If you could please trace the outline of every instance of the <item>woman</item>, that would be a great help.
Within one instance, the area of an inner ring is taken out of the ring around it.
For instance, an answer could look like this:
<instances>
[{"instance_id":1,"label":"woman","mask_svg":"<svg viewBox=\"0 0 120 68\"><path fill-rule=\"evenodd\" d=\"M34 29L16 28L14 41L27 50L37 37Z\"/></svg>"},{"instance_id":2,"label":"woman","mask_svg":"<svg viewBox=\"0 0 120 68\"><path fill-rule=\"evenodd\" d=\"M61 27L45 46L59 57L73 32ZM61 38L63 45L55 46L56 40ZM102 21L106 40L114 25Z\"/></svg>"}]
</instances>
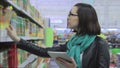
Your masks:
<instances>
[{"instance_id":1,"label":"woman","mask_svg":"<svg viewBox=\"0 0 120 68\"><path fill-rule=\"evenodd\" d=\"M82 3L77 3L79 4L74 5L69 14L67 19L68 23L67 24L68 28L73 29L76 34L64 45L60 45L59 47L46 48L42 48L37 46L34 46L34 44L28 42L22 39L21 39L17 36L15 31L14 28L11 27L7 28L8 34L17 44L18 48L22 49L39 56L44 57L50 57L47 52L50 51L58 51L67 52L67 53L71 58L72 56L71 63L59 57L55 59L60 62L60 63L64 65L68 68L109 68L109 52L107 44L104 40L97 36L98 35L99 35L101 30L100 29L100 24L99 26L97 15L95 10L91 5Z\"/></svg>"}]
</instances>

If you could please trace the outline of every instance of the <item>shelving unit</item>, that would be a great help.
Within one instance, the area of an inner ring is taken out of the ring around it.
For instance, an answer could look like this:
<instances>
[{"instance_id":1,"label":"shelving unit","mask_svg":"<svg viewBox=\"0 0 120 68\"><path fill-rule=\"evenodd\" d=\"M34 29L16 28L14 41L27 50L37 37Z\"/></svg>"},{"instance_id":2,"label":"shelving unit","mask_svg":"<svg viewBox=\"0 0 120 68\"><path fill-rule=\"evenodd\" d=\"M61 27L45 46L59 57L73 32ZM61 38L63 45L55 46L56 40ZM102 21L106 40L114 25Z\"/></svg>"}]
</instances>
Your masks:
<instances>
[{"instance_id":1,"label":"shelving unit","mask_svg":"<svg viewBox=\"0 0 120 68\"><path fill-rule=\"evenodd\" d=\"M1 48L3 48L3 50L4 50L4 48L6 48L5 51L6 51L6 49L7 49L7 55L8 55L7 61L8 60L8 67L5 68L19 68L21 67L24 68L26 66L30 64L35 62L38 61L39 63L42 63L44 60L48 60L43 58L41 58L35 55L31 54L28 57L23 63L19 65L18 63L18 50L16 46L16 43L13 42L9 37L3 37L3 38L0 38L0 50L1 50ZM33 16L28 13L28 12L19 7L10 0L2 0L2 1L0 1L0 5L3 5L5 8L6 6L12 6L13 7L13 9L18 16L29 19L30 22L32 22L33 24L36 24L41 30L44 26L41 25L39 22L39 21L36 20L32 17ZM39 38L40 37L20 36L20 38L24 39L24 40L27 40L27 41L42 41L44 43L44 38ZM4 52L4 51L0 51L0 54L1 52ZM42 59L38 61L38 59ZM0 65L0 68L1 68L1 65ZM8 49L8 48L10 48ZM7 48L6 47L7 47ZM48 61L47 62L48 62Z\"/></svg>"},{"instance_id":2,"label":"shelving unit","mask_svg":"<svg viewBox=\"0 0 120 68\"><path fill-rule=\"evenodd\" d=\"M22 64L17 67L20 68L20 67L25 68L25 66L32 62L34 62L38 57L35 55L31 54Z\"/></svg>"},{"instance_id":3,"label":"shelving unit","mask_svg":"<svg viewBox=\"0 0 120 68\"><path fill-rule=\"evenodd\" d=\"M17 15L21 16L22 17L27 18L32 22L33 22L41 28L43 27L37 22L37 21L32 18L32 16L22 9L13 3L11 2L13 1L7 0L3 0L1 4L9 6L7 5L11 5L12 6L14 11L16 11Z\"/></svg>"},{"instance_id":4,"label":"shelving unit","mask_svg":"<svg viewBox=\"0 0 120 68\"><path fill-rule=\"evenodd\" d=\"M32 41L33 40L38 41L36 40L40 41L44 41L44 39L36 37L19 37L25 40ZM0 41L0 43L11 42L12 42L14 41L10 39L12 38L1 38Z\"/></svg>"}]
</instances>

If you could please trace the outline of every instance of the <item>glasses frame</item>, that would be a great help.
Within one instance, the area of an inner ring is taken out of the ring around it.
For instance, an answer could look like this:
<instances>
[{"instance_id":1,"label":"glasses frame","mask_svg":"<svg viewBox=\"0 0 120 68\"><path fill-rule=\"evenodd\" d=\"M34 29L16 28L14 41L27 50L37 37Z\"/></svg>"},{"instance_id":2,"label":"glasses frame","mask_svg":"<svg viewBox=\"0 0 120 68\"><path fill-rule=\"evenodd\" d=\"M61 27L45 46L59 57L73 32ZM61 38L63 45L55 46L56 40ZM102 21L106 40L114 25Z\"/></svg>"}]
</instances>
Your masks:
<instances>
[{"instance_id":1,"label":"glasses frame","mask_svg":"<svg viewBox=\"0 0 120 68\"><path fill-rule=\"evenodd\" d=\"M76 14L74 14L70 12L69 15L70 16L79 16Z\"/></svg>"}]
</instances>

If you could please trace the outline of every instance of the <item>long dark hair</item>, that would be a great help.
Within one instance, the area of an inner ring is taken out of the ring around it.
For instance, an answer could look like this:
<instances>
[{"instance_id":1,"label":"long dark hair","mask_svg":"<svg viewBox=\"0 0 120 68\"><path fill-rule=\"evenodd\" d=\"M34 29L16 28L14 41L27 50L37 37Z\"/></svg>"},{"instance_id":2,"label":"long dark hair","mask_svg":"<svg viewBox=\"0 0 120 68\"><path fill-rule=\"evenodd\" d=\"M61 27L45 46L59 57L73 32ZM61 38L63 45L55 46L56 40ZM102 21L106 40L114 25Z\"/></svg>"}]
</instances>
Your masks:
<instances>
[{"instance_id":1,"label":"long dark hair","mask_svg":"<svg viewBox=\"0 0 120 68\"><path fill-rule=\"evenodd\" d=\"M79 23L77 28L78 29L74 31L77 32L78 36L79 35L83 34L82 35L86 34L93 35L99 35L101 33L101 29L98 21L97 15L95 10L91 5L83 3L78 3L73 6L76 6L78 7L77 15L78 13Z\"/></svg>"}]
</instances>

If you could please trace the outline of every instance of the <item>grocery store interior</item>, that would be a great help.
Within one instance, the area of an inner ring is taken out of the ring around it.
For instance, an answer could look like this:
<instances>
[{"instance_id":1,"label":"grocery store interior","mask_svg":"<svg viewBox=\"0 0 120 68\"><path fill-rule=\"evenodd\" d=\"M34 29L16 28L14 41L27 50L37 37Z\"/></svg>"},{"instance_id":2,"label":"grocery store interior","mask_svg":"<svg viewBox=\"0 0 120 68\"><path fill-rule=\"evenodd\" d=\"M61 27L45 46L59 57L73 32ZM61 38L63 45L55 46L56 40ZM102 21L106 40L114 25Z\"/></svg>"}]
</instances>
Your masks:
<instances>
[{"instance_id":1,"label":"grocery store interior","mask_svg":"<svg viewBox=\"0 0 120 68\"><path fill-rule=\"evenodd\" d=\"M10 25L12 25L15 30L18 37L31 43L38 47L45 48L50 47L48 48L55 47L59 47L60 45L64 45L67 41L71 39L71 37L75 34L71 29L67 28L67 19L69 12L73 7L76 3L84 3L92 5L95 9L97 14L99 23L101 28L101 33L99 36L107 42L109 50L110 58L109 68L120 68L120 0L3 0L1 1L0 2L0 68L61 68L58 66L60 65L55 62L55 58L43 57L36 55L27 51L23 49L18 48L16 43L9 37L6 28Z\"/></svg>"}]
</instances>

